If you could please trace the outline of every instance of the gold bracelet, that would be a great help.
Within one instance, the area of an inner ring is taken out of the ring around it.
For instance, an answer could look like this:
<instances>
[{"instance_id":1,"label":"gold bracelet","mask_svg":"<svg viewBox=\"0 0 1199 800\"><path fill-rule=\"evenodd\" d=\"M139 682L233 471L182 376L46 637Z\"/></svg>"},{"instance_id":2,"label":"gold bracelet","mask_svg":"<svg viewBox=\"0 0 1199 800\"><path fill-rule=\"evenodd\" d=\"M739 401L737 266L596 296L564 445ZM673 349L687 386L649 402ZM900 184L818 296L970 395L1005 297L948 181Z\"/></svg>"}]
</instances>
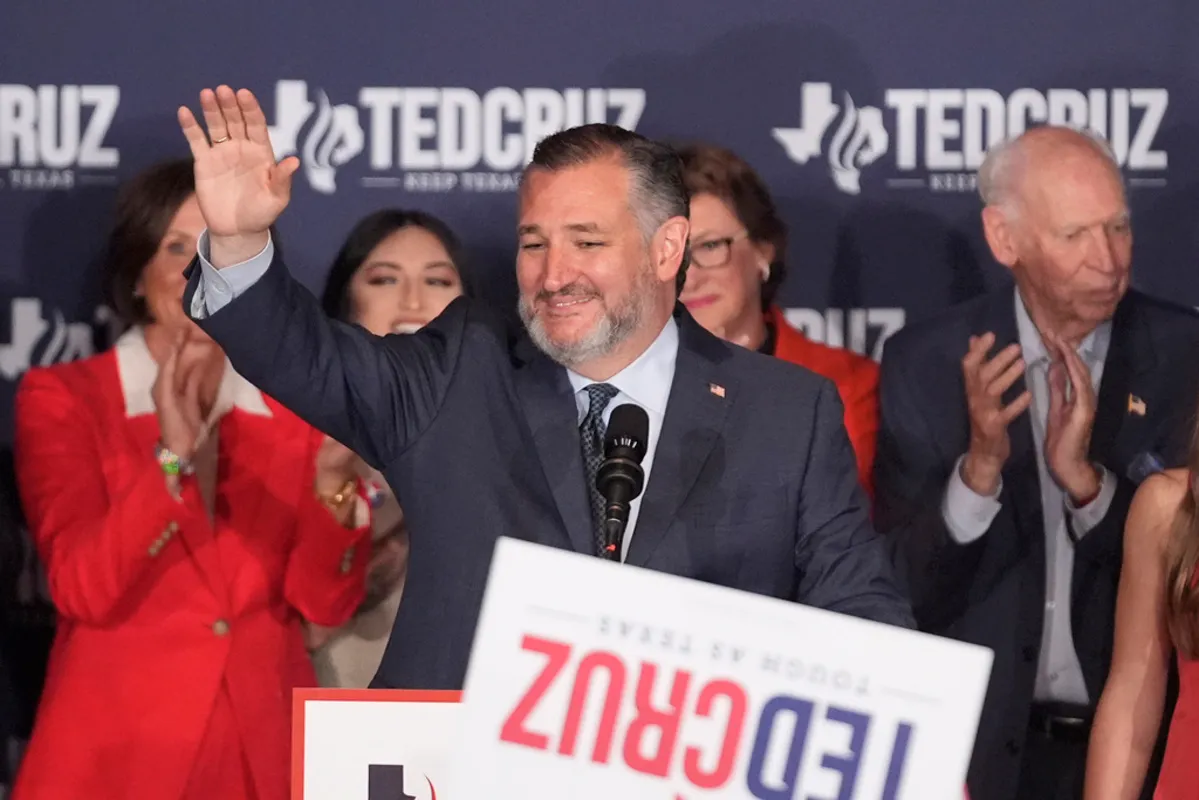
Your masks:
<instances>
[{"instance_id":1,"label":"gold bracelet","mask_svg":"<svg viewBox=\"0 0 1199 800\"><path fill-rule=\"evenodd\" d=\"M358 483L356 479L349 479L341 488L340 490L332 495L317 494L317 498L325 505L333 510L340 510L356 493Z\"/></svg>"}]
</instances>

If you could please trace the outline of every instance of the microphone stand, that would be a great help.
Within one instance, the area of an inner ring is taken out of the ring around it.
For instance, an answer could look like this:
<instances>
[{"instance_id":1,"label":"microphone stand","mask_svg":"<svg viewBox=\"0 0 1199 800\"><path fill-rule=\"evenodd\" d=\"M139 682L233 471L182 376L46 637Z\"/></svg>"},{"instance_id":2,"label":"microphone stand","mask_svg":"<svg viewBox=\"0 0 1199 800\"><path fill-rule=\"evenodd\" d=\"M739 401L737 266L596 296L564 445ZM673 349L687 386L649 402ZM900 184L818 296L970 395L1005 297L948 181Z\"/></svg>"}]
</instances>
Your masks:
<instances>
[{"instance_id":1,"label":"microphone stand","mask_svg":"<svg viewBox=\"0 0 1199 800\"><path fill-rule=\"evenodd\" d=\"M602 557L606 560L620 562L626 521L619 519L607 518L604 523L604 550Z\"/></svg>"}]
</instances>

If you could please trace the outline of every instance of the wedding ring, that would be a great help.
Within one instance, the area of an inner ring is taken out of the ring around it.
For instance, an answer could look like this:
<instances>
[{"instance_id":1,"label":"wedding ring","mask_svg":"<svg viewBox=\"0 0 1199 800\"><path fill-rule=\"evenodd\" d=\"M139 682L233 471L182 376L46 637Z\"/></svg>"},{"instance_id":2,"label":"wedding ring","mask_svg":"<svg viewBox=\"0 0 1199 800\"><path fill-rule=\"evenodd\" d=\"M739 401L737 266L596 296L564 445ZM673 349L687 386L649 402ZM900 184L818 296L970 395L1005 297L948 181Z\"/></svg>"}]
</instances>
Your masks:
<instances>
[{"instance_id":1,"label":"wedding ring","mask_svg":"<svg viewBox=\"0 0 1199 800\"><path fill-rule=\"evenodd\" d=\"M217 139L213 139L211 144L215 145L229 141L230 137L227 135Z\"/></svg>"}]
</instances>

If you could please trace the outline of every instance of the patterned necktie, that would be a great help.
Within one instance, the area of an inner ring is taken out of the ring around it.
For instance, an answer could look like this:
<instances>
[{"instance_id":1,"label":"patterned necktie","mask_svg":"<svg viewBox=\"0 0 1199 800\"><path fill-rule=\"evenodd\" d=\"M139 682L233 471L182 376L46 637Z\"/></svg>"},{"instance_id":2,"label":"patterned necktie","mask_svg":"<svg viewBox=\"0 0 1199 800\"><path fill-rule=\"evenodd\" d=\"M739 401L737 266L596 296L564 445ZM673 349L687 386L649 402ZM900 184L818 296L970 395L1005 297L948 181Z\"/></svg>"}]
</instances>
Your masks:
<instances>
[{"instance_id":1,"label":"patterned necktie","mask_svg":"<svg viewBox=\"0 0 1199 800\"><path fill-rule=\"evenodd\" d=\"M596 555L602 555L604 551L604 536L602 523L604 508L604 499L596 487L596 476L603 459L603 441L605 430L603 419L603 412L611 400L619 391L615 386L597 382L586 387L590 403L589 408L580 426L580 434L587 489L592 511Z\"/></svg>"}]
</instances>

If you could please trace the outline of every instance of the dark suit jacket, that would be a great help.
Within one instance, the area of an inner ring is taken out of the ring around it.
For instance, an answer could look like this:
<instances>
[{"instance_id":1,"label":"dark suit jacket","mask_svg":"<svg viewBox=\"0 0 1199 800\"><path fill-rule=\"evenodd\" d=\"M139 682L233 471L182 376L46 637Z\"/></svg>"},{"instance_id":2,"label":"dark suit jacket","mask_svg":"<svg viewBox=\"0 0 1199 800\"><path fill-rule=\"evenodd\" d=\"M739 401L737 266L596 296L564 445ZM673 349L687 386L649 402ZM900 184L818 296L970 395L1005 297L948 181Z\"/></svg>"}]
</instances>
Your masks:
<instances>
[{"instance_id":1,"label":"dark suit jacket","mask_svg":"<svg viewBox=\"0 0 1199 800\"><path fill-rule=\"evenodd\" d=\"M998 339L992 353L1018 340L1012 288L1007 288L955 307L941 317L906 328L887 341L880 385L882 416L875 472L875 521L893 550L898 576L908 589L920 629L992 648L995 659L969 775L972 800L1014 800L1042 638L1046 572L1046 555L1038 473L1029 413L1022 414L1009 428L1012 451L1002 475L1001 509L984 536L965 547L953 541L941 517L942 500L955 462L969 447L969 420L960 363L971 336L993 331ZM1104 368L1090 450L1092 459L1105 465L1118 478L1117 492L1103 521L1076 543L1072 587L1072 624L1074 641L1091 702L1098 702L1110 664L1124 521L1136 486L1128 476L1138 454L1157 454L1168 465L1183 464L1197 398L1195 374L1199 349L1199 316L1190 310L1167 305L1132 290L1118 306ZM1144 401L1144 416L1130 411L1130 395ZM1009 402L1025 389L1021 379L1004 400Z\"/></svg>"},{"instance_id":2,"label":"dark suit jacket","mask_svg":"<svg viewBox=\"0 0 1199 800\"><path fill-rule=\"evenodd\" d=\"M25 660L44 666L45 654L41 650L39 637L31 636L27 626L15 624L21 608L18 603L17 588L24 563L24 542L19 504L15 500L15 492L11 450L5 449L0 455L0 786L8 786L12 776L8 774L7 744L10 737L28 738L29 728L26 718L31 718L37 702L37 697L25 698L18 694L10 665L17 661L14 650L29 658ZM37 674L37 682L40 686L42 676Z\"/></svg>"},{"instance_id":3,"label":"dark suit jacket","mask_svg":"<svg viewBox=\"0 0 1199 800\"><path fill-rule=\"evenodd\" d=\"M384 474L402 502L411 533L411 565L393 633L375 681L376 686L455 689L462 685L495 540L501 534L589 554L593 549L578 430L577 409L567 374L492 311L462 297L418 334L381 338L325 317L311 293L292 279L277 256L268 273L243 295L199 324L224 348L238 372L316 427L347 445ZM668 407L627 560L634 565L899 625L912 625L909 606L894 586L886 553L870 523L836 389L831 383L801 368L724 343L703 330L679 308L680 346ZM200 269L192 267L184 304L189 309Z\"/></svg>"}]
</instances>

